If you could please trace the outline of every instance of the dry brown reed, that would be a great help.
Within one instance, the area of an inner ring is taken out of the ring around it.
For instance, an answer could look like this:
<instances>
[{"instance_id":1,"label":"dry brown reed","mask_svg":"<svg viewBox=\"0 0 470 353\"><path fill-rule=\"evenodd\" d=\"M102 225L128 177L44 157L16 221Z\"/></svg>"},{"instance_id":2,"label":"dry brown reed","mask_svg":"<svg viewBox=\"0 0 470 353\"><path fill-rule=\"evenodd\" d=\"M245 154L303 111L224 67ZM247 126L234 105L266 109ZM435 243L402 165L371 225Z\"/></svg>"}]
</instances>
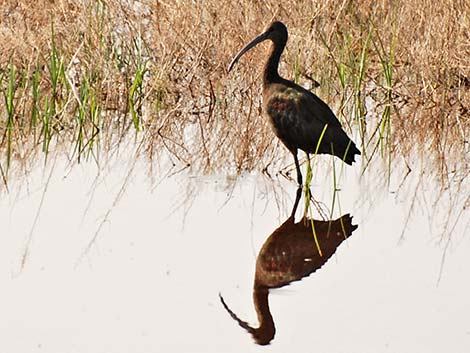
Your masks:
<instances>
[{"instance_id":1,"label":"dry brown reed","mask_svg":"<svg viewBox=\"0 0 470 353\"><path fill-rule=\"evenodd\" d=\"M210 173L217 170L232 173L263 169L273 164L278 168L285 150L274 138L261 113L260 75L267 52L263 46L246 55L233 73L227 76L226 67L235 53L275 18L286 22L290 36L281 67L281 74L310 87L314 79L321 84L315 92L332 106L358 144L363 146L363 168L367 168L370 160L381 156L390 170L396 158L407 160L416 153L429 160L428 168L447 179L451 172L465 178L469 172L470 146L470 3L465 0L358 1L344 0L307 1L258 1L224 2L217 1L43 0L32 2L21 0L7 0L0 3L0 90L3 96L0 102L0 170L5 184L10 174L10 163L15 163L27 171L42 151L44 156L58 149L72 159L93 158L98 161L119 147L120 141L130 136L142 144L142 155L155 162L163 155L168 155L176 166L193 168L195 172Z\"/></svg>"}]
</instances>

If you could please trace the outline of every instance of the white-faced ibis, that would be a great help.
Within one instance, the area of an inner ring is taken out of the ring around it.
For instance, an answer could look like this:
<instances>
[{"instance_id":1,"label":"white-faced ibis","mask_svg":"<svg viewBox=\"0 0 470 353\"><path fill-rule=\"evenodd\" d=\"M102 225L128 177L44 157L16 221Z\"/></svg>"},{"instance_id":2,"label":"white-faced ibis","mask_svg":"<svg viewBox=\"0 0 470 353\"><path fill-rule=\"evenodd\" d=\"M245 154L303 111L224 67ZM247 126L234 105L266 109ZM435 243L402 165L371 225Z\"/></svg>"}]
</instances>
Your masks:
<instances>
[{"instance_id":1,"label":"white-faced ibis","mask_svg":"<svg viewBox=\"0 0 470 353\"><path fill-rule=\"evenodd\" d=\"M355 156L359 151L343 130L341 124L327 104L314 94L293 82L280 77L278 73L278 67L281 55L285 47L288 37L288 32L286 27L282 22L276 21L269 26L267 30L246 45L235 57L228 68L229 72L242 55L259 43L268 39L272 41L270 55L265 65L263 77L263 105L276 135L280 139L293 155L297 173L297 179L300 187L302 183L302 177L296 151L300 149L307 153L307 158L309 153L330 154L338 157L350 165L354 162Z\"/></svg>"}]
</instances>

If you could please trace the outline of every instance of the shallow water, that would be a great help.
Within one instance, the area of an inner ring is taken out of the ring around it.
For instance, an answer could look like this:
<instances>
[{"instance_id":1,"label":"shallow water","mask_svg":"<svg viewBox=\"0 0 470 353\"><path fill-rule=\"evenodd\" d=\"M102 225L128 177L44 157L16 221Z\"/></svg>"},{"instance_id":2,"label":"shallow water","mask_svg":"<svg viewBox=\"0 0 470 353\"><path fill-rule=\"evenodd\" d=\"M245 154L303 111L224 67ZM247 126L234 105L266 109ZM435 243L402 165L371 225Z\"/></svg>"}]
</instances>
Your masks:
<instances>
[{"instance_id":1,"label":"shallow water","mask_svg":"<svg viewBox=\"0 0 470 353\"><path fill-rule=\"evenodd\" d=\"M470 287L468 280L470 273L470 239L464 234L466 222L455 231L441 269L445 245L433 225L442 223L444 219L429 220L429 214L417 208L407 224L411 198L407 191L399 195L369 186L373 183L360 175L359 168L348 168L342 179L340 196L341 208L334 215L350 213L358 227L321 269L300 281L283 288L271 290L269 299L277 333L268 347L261 347L227 314L219 300L219 291L236 315L256 327L257 323L252 297L256 255L266 239L289 215L295 195L295 184L284 179L271 181L264 176L247 175L235 180L226 177L176 176L152 180L139 163L130 175L127 162L119 161L97 177L96 166L83 165L66 172L65 164L57 163L48 182L49 171L32 173L27 183L20 183L0 200L2 232L0 239L0 284L2 291L0 306L0 352L250 352L264 350L276 352L298 351L357 352L468 352L470 348ZM324 178L317 177L312 192L328 206L331 201L331 180L328 175ZM127 175L126 191L119 195Z\"/></svg>"}]
</instances>

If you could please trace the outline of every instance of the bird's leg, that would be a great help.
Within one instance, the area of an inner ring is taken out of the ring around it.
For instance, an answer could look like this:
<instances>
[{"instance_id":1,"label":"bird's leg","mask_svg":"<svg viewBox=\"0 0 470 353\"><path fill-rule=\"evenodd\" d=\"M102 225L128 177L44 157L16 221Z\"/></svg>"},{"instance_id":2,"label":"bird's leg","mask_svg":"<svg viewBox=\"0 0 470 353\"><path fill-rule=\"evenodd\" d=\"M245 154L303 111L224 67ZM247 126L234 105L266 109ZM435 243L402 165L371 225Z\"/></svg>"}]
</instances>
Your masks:
<instances>
[{"instance_id":1,"label":"bird's leg","mask_svg":"<svg viewBox=\"0 0 470 353\"><path fill-rule=\"evenodd\" d=\"M311 171L310 176L312 176L311 165L309 153L306 153L306 156L308 165L308 169ZM308 188L308 192L309 200L312 196L311 189L310 190L311 180L313 178L310 178L310 180L307 180ZM308 176L307 177L308 179Z\"/></svg>"},{"instance_id":2,"label":"bird's leg","mask_svg":"<svg viewBox=\"0 0 470 353\"><path fill-rule=\"evenodd\" d=\"M299 163L297 156L297 151L293 152L292 151L294 158L295 165L296 167L297 175L298 187L301 188L302 188L303 185L302 176Z\"/></svg>"},{"instance_id":3,"label":"bird's leg","mask_svg":"<svg viewBox=\"0 0 470 353\"><path fill-rule=\"evenodd\" d=\"M292 221L293 223L295 219L295 215L301 196L302 188L300 187L298 187L296 194L296 198L294 203L290 218L292 219Z\"/></svg>"},{"instance_id":4,"label":"bird's leg","mask_svg":"<svg viewBox=\"0 0 470 353\"><path fill-rule=\"evenodd\" d=\"M312 173L309 153L306 153L307 163L307 177L305 193L306 206L304 212L304 217L306 220L308 212L308 211L310 207L310 203L312 202L312 198L313 198L310 187L312 179Z\"/></svg>"}]
</instances>

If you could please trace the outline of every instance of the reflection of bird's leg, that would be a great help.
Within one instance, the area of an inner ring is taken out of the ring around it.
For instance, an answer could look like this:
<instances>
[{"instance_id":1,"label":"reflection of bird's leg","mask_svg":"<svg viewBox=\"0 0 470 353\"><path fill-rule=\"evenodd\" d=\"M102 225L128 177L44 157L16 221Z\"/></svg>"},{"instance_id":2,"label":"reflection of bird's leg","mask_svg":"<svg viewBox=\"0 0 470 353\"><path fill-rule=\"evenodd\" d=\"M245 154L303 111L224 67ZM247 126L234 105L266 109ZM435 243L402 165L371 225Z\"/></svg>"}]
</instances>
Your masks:
<instances>
[{"instance_id":1,"label":"reflection of bird's leg","mask_svg":"<svg viewBox=\"0 0 470 353\"><path fill-rule=\"evenodd\" d=\"M298 187L296 194L296 198L294 204L291 214L290 219L291 217L293 223L295 220L295 215L301 196L302 188L300 187Z\"/></svg>"},{"instance_id":2,"label":"reflection of bird's leg","mask_svg":"<svg viewBox=\"0 0 470 353\"><path fill-rule=\"evenodd\" d=\"M297 151L296 149L294 153L294 150L292 153L294 157L295 167L296 165L297 177L298 185L301 189L303 183L302 178L302 176L299 163L297 156Z\"/></svg>"}]
</instances>

